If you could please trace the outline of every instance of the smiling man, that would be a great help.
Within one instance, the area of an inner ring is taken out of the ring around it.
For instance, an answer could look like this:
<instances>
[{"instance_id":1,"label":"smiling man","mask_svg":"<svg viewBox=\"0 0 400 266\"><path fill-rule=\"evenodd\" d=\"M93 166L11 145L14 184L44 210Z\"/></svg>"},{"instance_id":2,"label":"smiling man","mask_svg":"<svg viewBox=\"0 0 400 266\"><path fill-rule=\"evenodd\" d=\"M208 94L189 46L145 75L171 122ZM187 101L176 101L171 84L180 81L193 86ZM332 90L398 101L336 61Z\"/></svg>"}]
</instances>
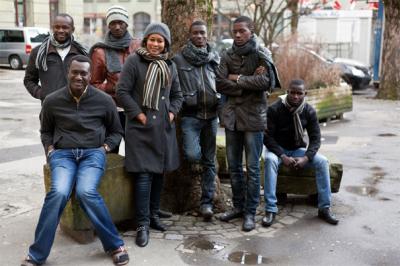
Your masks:
<instances>
[{"instance_id":1,"label":"smiling man","mask_svg":"<svg viewBox=\"0 0 400 266\"><path fill-rule=\"evenodd\" d=\"M46 195L35 233L34 243L30 246L28 255L21 265L40 265L44 263L49 255L61 215L71 195L73 188L82 208L92 223L105 251L111 255L115 264L120 266L129 262L128 254L124 247L124 242L120 237L101 196L97 190L104 172L106 161L106 151L111 149L118 145L122 136L122 130L114 103L110 96L89 85L91 60L87 57L80 54L71 59L68 74L68 85L49 95L43 102L41 120L41 138L51 172L51 189Z\"/></svg>"},{"instance_id":2,"label":"smiling man","mask_svg":"<svg viewBox=\"0 0 400 266\"><path fill-rule=\"evenodd\" d=\"M72 57L79 54L88 55L84 47L74 40L73 34L74 30L74 20L69 14L58 14L56 17L52 26L52 32L50 36L44 40L42 44L36 47L32 50L26 70L24 80L24 84L29 93L34 97L43 101L47 95L67 85L67 79L66 66Z\"/></svg>"},{"instance_id":3,"label":"smiling man","mask_svg":"<svg viewBox=\"0 0 400 266\"><path fill-rule=\"evenodd\" d=\"M213 216L213 196L215 189L215 178L216 172L215 165L216 137L218 124L217 117L217 111L220 101L220 94L216 92L215 73L219 63L219 56L211 47L207 41L207 29L205 21L194 21L190 27L190 38L182 51L173 59L177 66L179 78L184 97L183 108L181 112L181 122L183 142L183 150L185 159L191 164L193 170L202 172L201 184L202 192L200 208L200 212L207 221Z\"/></svg>"},{"instance_id":4,"label":"smiling man","mask_svg":"<svg viewBox=\"0 0 400 266\"><path fill-rule=\"evenodd\" d=\"M140 45L140 41L132 38L132 37L128 31L129 19L129 15L127 10L120 6L113 6L108 9L106 16L106 22L108 26L108 31L103 42L96 43L91 49L89 53L92 61L92 75L90 83L97 88L112 96L115 102L116 86L119 79L123 64L124 64L128 56L136 50ZM118 107L118 112L121 124L124 129L125 121L125 116L122 108L116 103ZM118 153L118 147L111 152Z\"/></svg>"}]
</instances>

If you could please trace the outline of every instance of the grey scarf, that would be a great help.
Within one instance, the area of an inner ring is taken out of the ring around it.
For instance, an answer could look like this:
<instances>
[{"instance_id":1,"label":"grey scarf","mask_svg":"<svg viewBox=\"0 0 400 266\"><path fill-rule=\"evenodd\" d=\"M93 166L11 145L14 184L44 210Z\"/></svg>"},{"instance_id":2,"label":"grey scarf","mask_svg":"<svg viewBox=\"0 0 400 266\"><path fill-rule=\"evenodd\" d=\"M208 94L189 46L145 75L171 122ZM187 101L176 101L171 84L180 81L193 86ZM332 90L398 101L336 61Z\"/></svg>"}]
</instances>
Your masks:
<instances>
[{"instance_id":1,"label":"grey scarf","mask_svg":"<svg viewBox=\"0 0 400 266\"><path fill-rule=\"evenodd\" d=\"M207 42L207 47L203 47L201 48L197 47L190 41L188 41L188 42L185 46L182 51L182 54L189 64L196 66L201 66L206 64L210 62L212 58L211 48Z\"/></svg>"},{"instance_id":2,"label":"grey scarf","mask_svg":"<svg viewBox=\"0 0 400 266\"><path fill-rule=\"evenodd\" d=\"M290 105L290 104L287 99L287 94L279 96L282 100L283 103L290 112L292 113L293 117L294 124L295 130L295 139L296 145L302 145L304 141L303 139L304 135L304 130L301 123L300 116L304 108L306 103L305 98L304 98L302 102L297 108Z\"/></svg>"},{"instance_id":3,"label":"grey scarf","mask_svg":"<svg viewBox=\"0 0 400 266\"><path fill-rule=\"evenodd\" d=\"M235 54L236 54L240 56L246 56L251 54L255 54L258 49L259 45L257 41L256 36L257 35L253 34L247 43L241 46L238 46L234 43L233 42L232 49Z\"/></svg>"},{"instance_id":4,"label":"grey scarf","mask_svg":"<svg viewBox=\"0 0 400 266\"><path fill-rule=\"evenodd\" d=\"M169 68L166 62L168 58L168 53L157 55L153 55L148 52L146 48L141 47L136 50L136 53L146 60L150 62L149 66L146 73L143 94L143 101L142 105L155 110L159 110L158 105L161 88L166 86L170 83L171 75Z\"/></svg>"},{"instance_id":5,"label":"grey scarf","mask_svg":"<svg viewBox=\"0 0 400 266\"><path fill-rule=\"evenodd\" d=\"M71 45L72 45L77 48L78 52L82 54L87 56L88 55L86 49L79 43L75 41L73 36L71 33L71 38L64 43L60 43L54 38L54 34L52 34L44 40L40 46L38 52L35 62L35 65L37 69L42 69L43 71L47 71L48 67L47 66L47 57L48 51L50 44L56 48L65 48Z\"/></svg>"},{"instance_id":6,"label":"grey scarf","mask_svg":"<svg viewBox=\"0 0 400 266\"><path fill-rule=\"evenodd\" d=\"M105 37L104 42L100 42L93 45L89 52L90 56L91 56L95 48L105 48L105 58L107 71L110 73L117 73L122 71L122 65L118 53L119 51L123 51L129 47L132 40L132 36L127 31L122 38L116 38L108 31Z\"/></svg>"}]
</instances>

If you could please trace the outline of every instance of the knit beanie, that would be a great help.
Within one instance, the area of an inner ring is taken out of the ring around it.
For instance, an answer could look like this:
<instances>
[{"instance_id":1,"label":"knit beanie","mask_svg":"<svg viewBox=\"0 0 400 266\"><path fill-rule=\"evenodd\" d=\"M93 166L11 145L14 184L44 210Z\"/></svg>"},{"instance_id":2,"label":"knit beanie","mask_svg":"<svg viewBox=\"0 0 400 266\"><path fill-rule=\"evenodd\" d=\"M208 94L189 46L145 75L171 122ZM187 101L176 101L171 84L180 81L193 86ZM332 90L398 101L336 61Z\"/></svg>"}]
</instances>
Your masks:
<instances>
[{"instance_id":1,"label":"knit beanie","mask_svg":"<svg viewBox=\"0 0 400 266\"><path fill-rule=\"evenodd\" d=\"M129 22L129 15L127 10L123 7L116 5L114 5L107 10L106 17L106 22L108 26L112 21L119 20L124 22L129 25L128 20Z\"/></svg>"},{"instance_id":2,"label":"knit beanie","mask_svg":"<svg viewBox=\"0 0 400 266\"><path fill-rule=\"evenodd\" d=\"M149 35L154 34L158 34L165 38L168 48L171 44L171 38L170 31L167 25L163 23L159 22L153 22L147 26L144 32L144 38L147 38Z\"/></svg>"}]
</instances>

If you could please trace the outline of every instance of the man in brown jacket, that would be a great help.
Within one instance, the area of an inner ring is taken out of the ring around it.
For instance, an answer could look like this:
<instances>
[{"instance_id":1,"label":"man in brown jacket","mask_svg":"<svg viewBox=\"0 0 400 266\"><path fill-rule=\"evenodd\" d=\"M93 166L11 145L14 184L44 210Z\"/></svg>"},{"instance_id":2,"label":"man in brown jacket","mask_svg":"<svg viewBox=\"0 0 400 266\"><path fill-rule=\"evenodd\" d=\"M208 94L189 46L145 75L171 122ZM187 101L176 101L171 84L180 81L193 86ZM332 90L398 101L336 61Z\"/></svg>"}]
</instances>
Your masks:
<instances>
[{"instance_id":1,"label":"man in brown jacket","mask_svg":"<svg viewBox=\"0 0 400 266\"><path fill-rule=\"evenodd\" d=\"M95 44L90 51L90 55L92 62L92 76L90 82L92 85L112 96L115 102L116 85L120 76L120 73L127 57L137 49L140 45L140 41L133 39L127 30L129 18L128 11L124 8L120 6L112 6L107 10L106 20L109 30L106 34L104 41ZM118 112L121 124L124 129L125 121L125 116L122 107L121 109L116 101ZM118 153L119 145L111 152Z\"/></svg>"}]
</instances>

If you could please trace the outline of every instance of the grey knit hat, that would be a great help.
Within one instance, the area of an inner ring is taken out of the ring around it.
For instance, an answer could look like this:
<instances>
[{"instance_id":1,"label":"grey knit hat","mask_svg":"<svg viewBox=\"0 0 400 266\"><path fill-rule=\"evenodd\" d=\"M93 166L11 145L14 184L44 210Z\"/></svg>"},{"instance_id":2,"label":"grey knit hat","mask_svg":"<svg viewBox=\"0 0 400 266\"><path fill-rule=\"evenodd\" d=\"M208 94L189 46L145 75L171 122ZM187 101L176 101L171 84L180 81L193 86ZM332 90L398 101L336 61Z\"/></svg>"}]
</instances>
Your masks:
<instances>
[{"instance_id":1,"label":"grey knit hat","mask_svg":"<svg viewBox=\"0 0 400 266\"><path fill-rule=\"evenodd\" d=\"M158 34L164 37L168 47L171 45L171 38L170 31L167 25L163 23L159 22L153 22L147 26L144 32L144 38L147 39L147 37L151 34Z\"/></svg>"},{"instance_id":2,"label":"grey knit hat","mask_svg":"<svg viewBox=\"0 0 400 266\"><path fill-rule=\"evenodd\" d=\"M116 5L114 5L107 10L106 17L106 22L108 26L112 21L119 20L124 22L129 25L128 20L129 22L129 16L128 12L124 7Z\"/></svg>"}]
</instances>

